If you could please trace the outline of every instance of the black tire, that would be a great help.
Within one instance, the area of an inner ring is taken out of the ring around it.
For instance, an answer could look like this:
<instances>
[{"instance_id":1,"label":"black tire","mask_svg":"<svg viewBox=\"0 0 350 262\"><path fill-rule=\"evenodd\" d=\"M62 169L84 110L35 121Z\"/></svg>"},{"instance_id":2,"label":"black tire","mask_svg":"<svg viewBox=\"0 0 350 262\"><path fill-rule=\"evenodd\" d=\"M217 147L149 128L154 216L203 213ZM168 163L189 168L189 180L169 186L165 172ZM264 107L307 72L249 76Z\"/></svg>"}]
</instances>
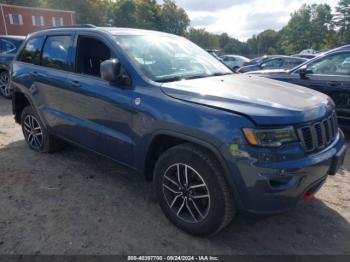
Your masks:
<instances>
[{"instance_id":1,"label":"black tire","mask_svg":"<svg viewBox=\"0 0 350 262\"><path fill-rule=\"evenodd\" d=\"M48 133L45 127L36 113L31 106L28 106L23 109L21 116L21 123L23 134L29 148L33 150L38 152L49 153L58 151L64 147L64 142L54 137ZM34 138L35 135L35 140Z\"/></svg>"},{"instance_id":2,"label":"black tire","mask_svg":"<svg viewBox=\"0 0 350 262\"><path fill-rule=\"evenodd\" d=\"M7 71L2 71L0 74L0 93L6 98L10 99L12 97L11 92L9 86L9 75Z\"/></svg>"},{"instance_id":3,"label":"black tire","mask_svg":"<svg viewBox=\"0 0 350 262\"><path fill-rule=\"evenodd\" d=\"M225 226L229 224L235 215L236 211L233 195L223 175L222 169L215 159L205 150L198 146L190 144L182 144L171 148L164 152L157 161L154 172L154 185L156 194L160 205L163 211L170 221L174 223L180 229L190 234L199 236L212 235L222 230ZM187 167L187 185L181 177L175 181L178 173L184 174ZM199 185L203 186L192 189L193 185ZM191 194L187 191L192 187ZM181 184L181 186L177 186L173 183ZM178 210L182 207L180 214ZM182 193L177 192L182 190Z\"/></svg>"}]
</instances>

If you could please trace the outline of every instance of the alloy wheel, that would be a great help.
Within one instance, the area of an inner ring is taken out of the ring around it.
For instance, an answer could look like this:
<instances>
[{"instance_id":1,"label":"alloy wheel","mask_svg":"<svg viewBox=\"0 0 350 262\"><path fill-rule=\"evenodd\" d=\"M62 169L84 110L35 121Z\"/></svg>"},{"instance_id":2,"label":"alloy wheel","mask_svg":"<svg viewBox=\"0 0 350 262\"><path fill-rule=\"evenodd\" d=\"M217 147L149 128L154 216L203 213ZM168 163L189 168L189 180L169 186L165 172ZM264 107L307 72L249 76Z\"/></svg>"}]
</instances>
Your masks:
<instances>
[{"instance_id":1,"label":"alloy wheel","mask_svg":"<svg viewBox=\"0 0 350 262\"><path fill-rule=\"evenodd\" d=\"M37 150L41 148L42 148L43 142L43 135L42 130L38 121L33 115L27 115L24 120L23 124L23 128L25 136L27 140L31 147Z\"/></svg>"},{"instance_id":2,"label":"alloy wheel","mask_svg":"<svg viewBox=\"0 0 350 262\"><path fill-rule=\"evenodd\" d=\"M2 73L0 76L0 90L2 94L6 97L8 97L12 94L10 94L9 82L9 78L7 73Z\"/></svg>"},{"instance_id":3,"label":"alloy wheel","mask_svg":"<svg viewBox=\"0 0 350 262\"><path fill-rule=\"evenodd\" d=\"M170 166L165 172L163 178L163 193L170 209L175 213L177 217L186 222L191 223L197 223L203 221L209 213L210 203L210 194L207 186L201 175L195 169L188 165L180 163L177 163Z\"/></svg>"}]
</instances>

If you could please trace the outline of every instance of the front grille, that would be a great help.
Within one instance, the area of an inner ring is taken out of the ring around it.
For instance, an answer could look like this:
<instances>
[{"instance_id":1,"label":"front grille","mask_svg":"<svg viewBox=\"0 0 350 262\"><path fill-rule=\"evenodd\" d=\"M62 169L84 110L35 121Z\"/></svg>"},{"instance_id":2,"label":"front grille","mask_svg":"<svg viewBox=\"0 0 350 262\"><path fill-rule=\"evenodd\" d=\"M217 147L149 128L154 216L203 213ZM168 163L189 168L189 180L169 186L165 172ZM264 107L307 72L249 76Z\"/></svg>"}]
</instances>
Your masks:
<instances>
[{"instance_id":1,"label":"front grille","mask_svg":"<svg viewBox=\"0 0 350 262\"><path fill-rule=\"evenodd\" d=\"M297 129L299 137L306 152L310 152L318 150L323 148L331 143L335 138L338 132L338 127L336 115L337 114L333 113L331 115L318 122L313 123L309 125L301 127Z\"/></svg>"}]
</instances>

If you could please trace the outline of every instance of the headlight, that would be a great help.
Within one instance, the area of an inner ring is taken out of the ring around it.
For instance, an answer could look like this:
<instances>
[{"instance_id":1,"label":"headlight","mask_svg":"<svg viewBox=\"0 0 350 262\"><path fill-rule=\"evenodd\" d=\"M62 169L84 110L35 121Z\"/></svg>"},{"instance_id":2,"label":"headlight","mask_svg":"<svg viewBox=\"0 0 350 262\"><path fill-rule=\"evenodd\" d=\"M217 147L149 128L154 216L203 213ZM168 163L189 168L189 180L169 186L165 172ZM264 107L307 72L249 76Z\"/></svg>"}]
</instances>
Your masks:
<instances>
[{"instance_id":1,"label":"headlight","mask_svg":"<svg viewBox=\"0 0 350 262\"><path fill-rule=\"evenodd\" d=\"M287 142L297 141L297 137L294 128L291 126L288 127L276 129L261 129L243 128L243 132L246 138L251 145L270 147L278 147Z\"/></svg>"}]
</instances>

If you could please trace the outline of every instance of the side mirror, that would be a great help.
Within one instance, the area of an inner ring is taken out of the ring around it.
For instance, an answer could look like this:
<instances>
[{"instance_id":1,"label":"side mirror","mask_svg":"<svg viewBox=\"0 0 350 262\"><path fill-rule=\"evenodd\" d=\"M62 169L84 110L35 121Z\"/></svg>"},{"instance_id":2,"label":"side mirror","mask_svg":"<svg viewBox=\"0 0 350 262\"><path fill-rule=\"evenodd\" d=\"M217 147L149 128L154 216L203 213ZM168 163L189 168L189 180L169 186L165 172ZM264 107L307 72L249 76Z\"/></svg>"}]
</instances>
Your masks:
<instances>
[{"instance_id":1,"label":"side mirror","mask_svg":"<svg viewBox=\"0 0 350 262\"><path fill-rule=\"evenodd\" d=\"M115 59L109 59L104 61L100 64L100 68L101 78L109 82L126 86L131 85L131 79L130 77L119 61L120 60L113 58Z\"/></svg>"},{"instance_id":2,"label":"side mirror","mask_svg":"<svg viewBox=\"0 0 350 262\"><path fill-rule=\"evenodd\" d=\"M313 73L313 71L309 69L308 69L306 65L302 67L299 69L299 72L300 78L305 79L309 78L306 76Z\"/></svg>"}]
</instances>

